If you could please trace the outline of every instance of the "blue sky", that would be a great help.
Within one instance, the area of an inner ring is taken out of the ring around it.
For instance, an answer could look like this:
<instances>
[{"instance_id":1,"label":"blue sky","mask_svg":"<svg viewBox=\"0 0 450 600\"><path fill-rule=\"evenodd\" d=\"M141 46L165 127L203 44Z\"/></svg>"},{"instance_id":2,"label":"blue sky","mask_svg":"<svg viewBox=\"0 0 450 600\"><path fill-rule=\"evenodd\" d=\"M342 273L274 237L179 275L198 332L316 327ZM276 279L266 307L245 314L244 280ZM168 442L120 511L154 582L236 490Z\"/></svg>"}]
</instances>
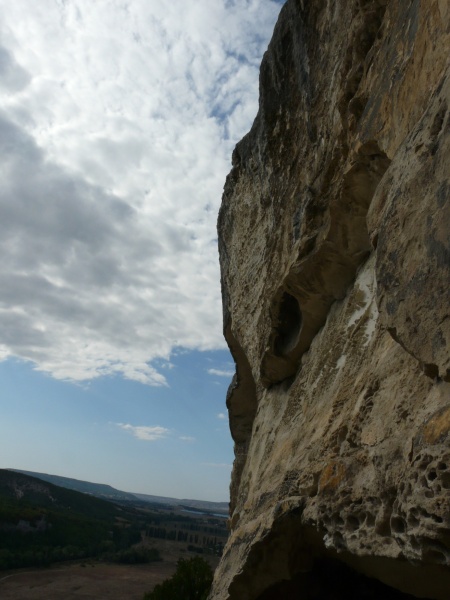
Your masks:
<instances>
[{"instance_id":1,"label":"blue sky","mask_svg":"<svg viewBox=\"0 0 450 600\"><path fill-rule=\"evenodd\" d=\"M197 498L200 490L202 498L224 499L229 480L232 451L224 402L227 387L233 367L227 351L220 350L203 353L175 351L167 377L168 385L156 387L125 379L121 376L97 378L92 381L75 384L57 380L45 374L34 371L23 361L11 360L0 363L1 392L0 450L3 466L59 474L92 481L104 482L124 490L165 496Z\"/></svg>"},{"instance_id":2,"label":"blue sky","mask_svg":"<svg viewBox=\"0 0 450 600\"><path fill-rule=\"evenodd\" d=\"M257 111L259 66L282 3L269 0L173 0L170 4L149 0L14 0L0 0L0 178L0 466L47 472L110 484L132 492L227 501L232 452L224 399L234 366L223 339L216 224L222 189L234 145L247 132Z\"/></svg>"}]
</instances>

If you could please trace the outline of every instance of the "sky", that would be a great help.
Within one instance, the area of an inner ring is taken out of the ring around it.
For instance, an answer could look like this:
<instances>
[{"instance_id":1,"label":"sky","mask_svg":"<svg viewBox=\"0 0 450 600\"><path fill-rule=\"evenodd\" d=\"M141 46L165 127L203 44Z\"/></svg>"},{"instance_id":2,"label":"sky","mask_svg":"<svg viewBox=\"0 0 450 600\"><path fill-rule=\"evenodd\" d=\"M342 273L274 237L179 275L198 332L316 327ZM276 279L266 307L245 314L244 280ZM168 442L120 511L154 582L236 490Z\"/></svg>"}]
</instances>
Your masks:
<instances>
[{"instance_id":1,"label":"sky","mask_svg":"<svg viewBox=\"0 0 450 600\"><path fill-rule=\"evenodd\" d=\"M125 491L227 502L233 451L224 399L235 367L223 338L216 223L224 183L234 145L248 131L257 112L259 66L283 2L269 0L101 0L0 0L0 443L0 468L17 468L106 483Z\"/></svg>"}]
</instances>

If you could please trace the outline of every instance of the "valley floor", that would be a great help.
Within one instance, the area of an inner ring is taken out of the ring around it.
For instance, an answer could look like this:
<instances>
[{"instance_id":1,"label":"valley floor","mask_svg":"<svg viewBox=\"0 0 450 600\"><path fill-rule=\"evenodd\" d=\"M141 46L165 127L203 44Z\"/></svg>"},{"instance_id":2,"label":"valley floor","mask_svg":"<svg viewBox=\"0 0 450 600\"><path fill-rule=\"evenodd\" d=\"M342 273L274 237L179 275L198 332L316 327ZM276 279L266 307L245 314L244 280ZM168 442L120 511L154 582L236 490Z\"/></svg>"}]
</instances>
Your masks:
<instances>
[{"instance_id":1,"label":"valley floor","mask_svg":"<svg viewBox=\"0 0 450 600\"><path fill-rule=\"evenodd\" d=\"M100 600L104 599L113 600L142 600L144 593L150 591L157 584L170 577L176 569L176 561L164 561L152 563L145 565L120 565L100 563L93 561L87 561L48 569L19 570L5 574L0 574L0 597L4 600L64 600Z\"/></svg>"}]
</instances>

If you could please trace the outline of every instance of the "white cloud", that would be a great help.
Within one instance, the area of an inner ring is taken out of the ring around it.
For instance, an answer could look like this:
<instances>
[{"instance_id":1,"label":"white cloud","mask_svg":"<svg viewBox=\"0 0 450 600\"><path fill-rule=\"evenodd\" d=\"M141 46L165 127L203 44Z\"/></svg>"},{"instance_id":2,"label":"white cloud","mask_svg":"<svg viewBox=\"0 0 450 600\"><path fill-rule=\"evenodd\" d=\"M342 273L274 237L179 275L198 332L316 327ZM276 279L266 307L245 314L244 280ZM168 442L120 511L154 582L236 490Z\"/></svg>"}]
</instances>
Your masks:
<instances>
[{"instance_id":1,"label":"white cloud","mask_svg":"<svg viewBox=\"0 0 450 600\"><path fill-rule=\"evenodd\" d=\"M211 375L213 375L222 377L226 377L230 378L231 377L235 374L235 370L224 370L212 368L211 368L206 371Z\"/></svg>"},{"instance_id":2,"label":"white cloud","mask_svg":"<svg viewBox=\"0 0 450 600\"><path fill-rule=\"evenodd\" d=\"M192 443L196 441L196 438L191 436L180 436L179 439L183 441L188 443Z\"/></svg>"},{"instance_id":3,"label":"white cloud","mask_svg":"<svg viewBox=\"0 0 450 600\"><path fill-rule=\"evenodd\" d=\"M217 416L218 419L222 420L226 419L226 417L225 413L218 413Z\"/></svg>"},{"instance_id":4,"label":"white cloud","mask_svg":"<svg viewBox=\"0 0 450 600\"><path fill-rule=\"evenodd\" d=\"M116 425L122 429L130 433L135 437L140 440L149 441L156 441L165 438L170 434L170 430L166 428L158 426L134 426L130 424L117 423Z\"/></svg>"},{"instance_id":5,"label":"white cloud","mask_svg":"<svg viewBox=\"0 0 450 600\"><path fill-rule=\"evenodd\" d=\"M234 143L248 130L257 110L257 85L259 64L280 5L266 0L174 2L169 4L144 0L74 0L42 2L0 0L0 101L0 157L2 183L0 193L0 357L16 356L33 362L37 368L61 379L84 380L115 373L151 385L165 385L160 359L168 360L175 347L204 350L224 348L215 221ZM218 370L215 375L232 376Z\"/></svg>"}]
</instances>

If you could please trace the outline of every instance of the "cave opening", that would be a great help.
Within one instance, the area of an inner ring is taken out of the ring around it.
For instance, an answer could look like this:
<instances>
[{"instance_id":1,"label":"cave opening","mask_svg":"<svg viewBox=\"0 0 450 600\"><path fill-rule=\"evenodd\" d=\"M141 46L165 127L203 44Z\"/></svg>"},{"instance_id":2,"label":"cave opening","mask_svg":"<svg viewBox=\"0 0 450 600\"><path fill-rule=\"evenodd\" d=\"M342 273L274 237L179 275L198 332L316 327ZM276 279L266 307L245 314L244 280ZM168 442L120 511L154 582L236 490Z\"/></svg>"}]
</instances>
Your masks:
<instances>
[{"instance_id":1,"label":"cave opening","mask_svg":"<svg viewBox=\"0 0 450 600\"><path fill-rule=\"evenodd\" d=\"M296 345L302 325L302 315L298 301L295 297L285 291L279 304L278 315L278 322L274 344L274 351L277 356L282 356L288 353Z\"/></svg>"},{"instance_id":2,"label":"cave opening","mask_svg":"<svg viewBox=\"0 0 450 600\"><path fill-rule=\"evenodd\" d=\"M329 558L322 558L316 560L311 570L297 574L292 580L277 582L258 596L257 600L388 600L418 600L419 597L404 593L375 579L363 575L340 561Z\"/></svg>"}]
</instances>

